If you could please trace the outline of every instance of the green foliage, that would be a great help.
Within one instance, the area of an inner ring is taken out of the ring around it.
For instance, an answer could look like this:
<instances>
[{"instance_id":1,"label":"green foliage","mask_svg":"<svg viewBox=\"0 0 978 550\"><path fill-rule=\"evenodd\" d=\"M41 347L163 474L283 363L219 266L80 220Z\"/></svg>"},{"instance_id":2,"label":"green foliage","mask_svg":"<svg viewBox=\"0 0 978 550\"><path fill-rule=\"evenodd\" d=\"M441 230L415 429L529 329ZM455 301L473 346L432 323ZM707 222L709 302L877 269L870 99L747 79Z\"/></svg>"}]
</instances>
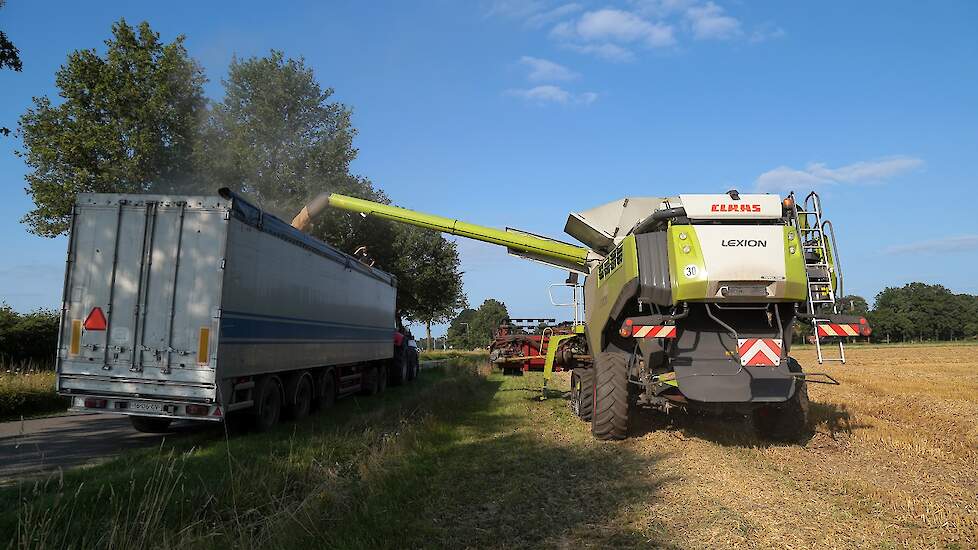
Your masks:
<instances>
[{"instance_id":1,"label":"green foliage","mask_svg":"<svg viewBox=\"0 0 978 550\"><path fill-rule=\"evenodd\" d=\"M399 278L398 297L398 308L409 320L427 323L437 323L444 322L461 309L468 305L463 289L456 243L448 241L438 233L410 226L401 226L395 230L394 248L396 252L389 267Z\"/></svg>"},{"instance_id":2,"label":"green foliage","mask_svg":"<svg viewBox=\"0 0 978 550\"><path fill-rule=\"evenodd\" d=\"M485 301L477 310L465 309L453 320L448 330L448 336L450 344L458 349L471 349L484 348L489 345L495 332L503 320L510 316L504 303L490 298Z\"/></svg>"},{"instance_id":3,"label":"green foliage","mask_svg":"<svg viewBox=\"0 0 978 550\"><path fill-rule=\"evenodd\" d=\"M56 353L58 334L58 314L52 310L39 309L25 314L18 313L5 304L0 304L0 361L12 363L35 362L45 365L52 364Z\"/></svg>"},{"instance_id":4,"label":"green foliage","mask_svg":"<svg viewBox=\"0 0 978 550\"><path fill-rule=\"evenodd\" d=\"M955 294L943 286L914 282L901 287L888 287L877 295L875 305L869 316L875 340L896 340L931 339L940 340L978 337L978 296L963 294Z\"/></svg>"},{"instance_id":5,"label":"green foliage","mask_svg":"<svg viewBox=\"0 0 978 550\"><path fill-rule=\"evenodd\" d=\"M198 157L204 192L225 185L252 197L258 204L289 221L311 199L324 192L336 192L385 203L390 201L367 180L350 175L349 167L357 152L352 143L356 132L350 121L351 111L346 105L329 101L334 90L322 88L302 59L287 59L281 52L273 51L266 57L232 61L225 84L226 97L211 108ZM343 212L330 211L315 220L309 233L351 254L363 245L379 267L393 273L399 280L398 310L407 319L428 323L445 321L465 304L456 246L437 233Z\"/></svg>"},{"instance_id":6,"label":"green foliage","mask_svg":"<svg viewBox=\"0 0 978 550\"><path fill-rule=\"evenodd\" d=\"M20 119L19 131L26 150L19 152L30 168L27 191L36 207L22 219L34 234L55 236L66 232L75 195L81 192L134 192L179 191L187 188L193 175L193 154L204 104L203 90L204 76L197 64L187 56L182 35L170 43L161 42L158 34L144 21L136 30L122 19L112 26L112 38L106 41L106 53L101 55L93 49L75 51L57 72L55 81L62 101L56 104L47 97L35 97L34 104Z\"/></svg>"}]
</instances>

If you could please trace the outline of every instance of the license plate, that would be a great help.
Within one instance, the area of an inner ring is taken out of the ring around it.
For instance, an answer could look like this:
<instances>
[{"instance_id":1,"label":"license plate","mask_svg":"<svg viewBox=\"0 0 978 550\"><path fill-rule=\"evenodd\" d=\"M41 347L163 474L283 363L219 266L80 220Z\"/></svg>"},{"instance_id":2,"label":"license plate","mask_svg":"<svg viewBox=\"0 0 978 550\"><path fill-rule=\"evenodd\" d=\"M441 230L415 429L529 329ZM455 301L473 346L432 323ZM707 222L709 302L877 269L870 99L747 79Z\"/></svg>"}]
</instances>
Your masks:
<instances>
[{"instance_id":1,"label":"license plate","mask_svg":"<svg viewBox=\"0 0 978 550\"><path fill-rule=\"evenodd\" d=\"M164 405L160 403L148 402L131 402L130 405L130 410L145 412L153 412L162 413L164 410Z\"/></svg>"}]
</instances>

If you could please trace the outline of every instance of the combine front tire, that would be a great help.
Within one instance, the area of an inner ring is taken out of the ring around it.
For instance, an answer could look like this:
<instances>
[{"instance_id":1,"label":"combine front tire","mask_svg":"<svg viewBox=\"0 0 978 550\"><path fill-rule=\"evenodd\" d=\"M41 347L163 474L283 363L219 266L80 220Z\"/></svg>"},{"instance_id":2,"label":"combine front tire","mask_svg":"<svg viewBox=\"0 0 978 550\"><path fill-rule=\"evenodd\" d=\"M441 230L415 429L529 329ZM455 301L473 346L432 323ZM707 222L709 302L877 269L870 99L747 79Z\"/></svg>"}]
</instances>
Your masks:
<instances>
[{"instance_id":1,"label":"combine front tire","mask_svg":"<svg viewBox=\"0 0 978 550\"><path fill-rule=\"evenodd\" d=\"M571 401L571 407L576 416L587 422L591 422L593 410L594 386L594 369L588 368L585 369L574 369L572 374Z\"/></svg>"},{"instance_id":2,"label":"combine front tire","mask_svg":"<svg viewBox=\"0 0 978 550\"><path fill-rule=\"evenodd\" d=\"M602 440L618 440L626 438L629 408L628 387L627 358L624 354L609 352L602 352L596 358L594 364L594 382L592 424L592 433L595 438Z\"/></svg>"}]
</instances>

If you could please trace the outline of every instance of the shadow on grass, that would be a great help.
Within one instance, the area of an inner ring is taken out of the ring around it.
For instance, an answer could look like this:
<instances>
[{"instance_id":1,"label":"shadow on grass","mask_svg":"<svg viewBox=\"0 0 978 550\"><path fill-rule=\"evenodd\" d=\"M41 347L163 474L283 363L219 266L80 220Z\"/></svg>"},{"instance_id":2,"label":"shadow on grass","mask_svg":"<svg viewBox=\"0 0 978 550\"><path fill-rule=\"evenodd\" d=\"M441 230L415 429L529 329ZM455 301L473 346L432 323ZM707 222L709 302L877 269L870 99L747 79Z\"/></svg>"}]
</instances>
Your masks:
<instances>
[{"instance_id":1,"label":"shadow on grass","mask_svg":"<svg viewBox=\"0 0 978 550\"><path fill-rule=\"evenodd\" d=\"M667 546L664 526L634 520L637 511L652 504L660 487L676 478L657 469L663 455L640 454L620 444L594 442L565 423L580 422L566 411L566 402L558 398L528 406L525 399L512 394L528 390L498 386L506 382L490 379L483 382L476 403L464 415L431 426L403 458L348 497L354 504L325 503L315 513L304 517L289 531L298 535L284 539L283 547L311 545L333 548L415 548L634 547Z\"/></svg>"}]
</instances>

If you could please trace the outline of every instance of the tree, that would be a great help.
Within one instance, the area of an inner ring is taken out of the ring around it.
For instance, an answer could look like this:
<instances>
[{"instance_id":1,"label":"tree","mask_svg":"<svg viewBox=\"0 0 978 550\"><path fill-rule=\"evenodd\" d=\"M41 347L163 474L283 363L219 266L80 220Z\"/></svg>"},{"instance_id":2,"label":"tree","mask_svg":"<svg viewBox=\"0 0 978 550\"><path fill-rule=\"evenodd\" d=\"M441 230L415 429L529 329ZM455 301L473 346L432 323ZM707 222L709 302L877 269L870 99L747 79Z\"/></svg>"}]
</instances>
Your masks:
<instances>
[{"instance_id":1,"label":"tree","mask_svg":"<svg viewBox=\"0 0 978 550\"><path fill-rule=\"evenodd\" d=\"M505 304L497 300L491 298L484 301L482 305L476 311L468 328L465 339L466 347L470 349L481 348L488 346L501 322L510 316Z\"/></svg>"},{"instance_id":2,"label":"tree","mask_svg":"<svg viewBox=\"0 0 978 550\"><path fill-rule=\"evenodd\" d=\"M7 68L18 72L22 72L22 64L18 50L3 31L0 31L0 70ZM0 134L7 136L11 133L7 127L0 127ZM0 9L4 8L5 0L0 0Z\"/></svg>"},{"instance_id":3,"label":"tree","mask_svg":"<svg viewBox=\"0 0 978 550\"><path fill-rule=\"evenodd\" d=\"M446 336L451 346L460 349L471 349L476 346L472 346L469 341L469 329L476 314L476 309L466 308L461 310L458 314L452 321L447 331Z\"/></svg>"},{"instance_id":4,"label":"tree","mask_svg":"<svg viewBox=\"0 0 978 550\"><path fill-rule=\"evenodd\" d=\"M437 233L415 227L407 226L396 229L392 270L399 277L398 296L398 308L409 320L424 323L426 328L426 336L430 349L432 344L431 324L448 321L457 311L468 306L463 290L456 244L447 240Z\"/></svg>"},{"instance_id":5,"label":"tree","mask_svg":"<svg viewBox=\"0 0 978 550\"><path fill-rule=\"evenodd\" d=\"M210 109L197 157L204 192L226 185L253 198L260 206L289 221L310 200L324 192L336 192L389 204L389 199L368 180L351 174L349 168L358 151L352 146L356 131L351 122L351 110L345 105L330 101L333 89L322 88L303 60L286 58L282 52L273 51L267 56L232 61L225 84L225 98ZM438 234L369 217L365 219L346 212L331 211L315 220L308 232L350 254L363 245L379 267L393 273L399 279L398 312L406 318L428 324L449 319L464 303L456 246Z\"/></svg>"},{"instance_id":6,"label":"tree","mask_svg":"<svg viewBox=\"0 0 978 550\"><path fill-rule=\"evenodd\" d=\"M840 313L844 314L864 316L869 312L869 307L866 299L857 295L847 295L838 299L837 302Z\"/></svg>"},{"instance_id":7,"label":"tree","mask_svg":"<svg viewBox=\"0 0 978 550\"><path fill-rule=\"evenodd\" d=\"M203 86L205 79L200 68L186 53L183 35L165 44L145 21L135 30L122 19L112 26L112 38L105 41L106 51L102 57L94 49L74 51L56 74L56 82L62 102L55 106L48 97L35 97L33 107L20 117L19 130L27 150L18 152L30 168L27 191L36 207L22 219L32 233L52 237L66 232L75 195L80 192L135 192L178 191L186 188L193 177L193 150L197 142L199 124L204 105Z\"/></svg>"}]
</instances>

